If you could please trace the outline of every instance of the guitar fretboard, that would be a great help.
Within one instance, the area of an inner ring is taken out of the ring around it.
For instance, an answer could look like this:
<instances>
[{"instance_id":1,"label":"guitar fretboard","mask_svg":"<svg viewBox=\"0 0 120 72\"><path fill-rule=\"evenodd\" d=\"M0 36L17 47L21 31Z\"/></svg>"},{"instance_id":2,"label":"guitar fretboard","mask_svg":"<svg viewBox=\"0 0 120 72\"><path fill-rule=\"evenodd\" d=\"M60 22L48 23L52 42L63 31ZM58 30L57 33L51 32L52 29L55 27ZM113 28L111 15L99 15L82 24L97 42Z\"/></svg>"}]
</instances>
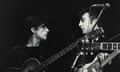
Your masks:
<instances>
[{"instance_id":1,"label":"guitar fretboard","mask_svg":"<svg viewBox=\"0 0 120 72\"><path fill-rule=\"evenodd\" d=\"M37 72L42 69L49 65L50 64L58 59L62 56L69 52L78 45L78 44L81 40L81 38L79 39L64 49L60 51L51 57L46 60L39 66L34 70L33 71L33 72Z\"/></svg>"},{"instance_id":2,"label":"guitar fretboard","mask_svg":"<svg viewBox=\"0 0 120 72\"><path fill-rule=\"evenodd\" d=\"M107 51L108 50L119 50L120 48L120 42L96 42L98 43L91 44L92 46L90 47L94 49L92 50L96 49L105 50Z\"/></svg>"},{"instance_id":3,"label":"guitar fretboard","mask_svg":"<svg viewBox=\"0 0 120 72\"><path fill-rule=\"evenodd\" d=\"M56 60L70 51L78 45L80 39L78 39L78 40L70 45L64 49L60 51L56 54L49 58L45 61L43 63L44 65L48 65L55 61Z\"/></svg>"},{"instance_id":4,"label":"guitar fretboard","mask_svg":"<svg viewBox=\"0 0 120 72\"><path fill-rule=\"evenodd\" d=\"M107 58L101 63L101 67L103 67L110 61L117 56L120 52L119 50L113 52L107 57L109 58Z\"/></svg>"}]
</instances>

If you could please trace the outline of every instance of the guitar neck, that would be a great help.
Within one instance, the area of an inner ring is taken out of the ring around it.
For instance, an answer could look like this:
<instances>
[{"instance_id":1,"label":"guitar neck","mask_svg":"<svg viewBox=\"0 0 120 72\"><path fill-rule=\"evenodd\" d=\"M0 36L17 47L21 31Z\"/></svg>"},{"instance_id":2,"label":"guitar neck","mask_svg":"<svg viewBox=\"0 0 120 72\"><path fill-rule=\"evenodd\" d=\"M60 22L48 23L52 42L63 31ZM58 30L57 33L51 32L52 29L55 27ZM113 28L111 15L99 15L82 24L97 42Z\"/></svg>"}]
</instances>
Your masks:
<instances>
[{"instance_id":1,"label":"guitar neck","mask_svg":"<svg viewBox=\"0 0 120 72\"><path fill-rule=\"evenodd\" d=\"M96 49L98 49L106 51L115 51L111 53L108 58L107 58L101 63L101 67L103 67L110 61L120 53L120 42L98 42L100 43L96 43L92 46Z\"/></svg>"},{"instance_id":2,"label":"guitar neck","mask_svg":"<svg viewBox=\"0 0 120 72\"><path fill-rule=\"evenodd\" d=\"M64 49L60 51L51 57L46 60L33 71L33 72L37 72L41 70L47 66L52 63L58 59L62 56L69 52L77 46L81 39L82 38L79 39Z\"/></svg>"},{"instance_id":3,"label":"guitar neck","mask_svg":"<svg viewBox=\"0 0 120 72\"><path fill-rule=\"evenodd\" d=\"M92 44L91 43L91 47L94 51L94 49L98 49L106 51L115 50L119 50L120 48L120 42L97 42Z\"/></svg>"},{"instance_id":4,"label":"guitar neck","mask_svg":"<svg viewBox=\"0 0 120 72\"><path fill-rule=\"evenodd\" d=\"M48 65L60 58L62 56L69 52L77 46L79 41L81 40L79 38L78 40L67 47L57 53L51 57L47 59L47 60L43 62L44 65Z\"/></svg>"},{"instance_id":5,"label":"guitar neck","mask_svg":"<svg viewBox=\"0 0 120 72\"><path fill-rule=\"evenodd\" d=\"M110 61L117 56L120 52L120 51L115 51L111 53L108 58L107 58L101 63L101 67L103 67Z\"/></svg>"},{"instance_id":6,"label":"guitar neck","mask_svg":"<svg viewBox=\"0 0 120 72\"><path fill-rule=\"evenodd\" d=\"M51 57L49 58L40 65L41 68L43 68L47 66L52 63L58 59L62 56L69 52L70 51L77 46L81 39L78 39L78 40L70 45L64 49L60 51ZM98 43L90 44L92 49L97 49L109 51L107 50L116 50L120 49L120 43L118 42L96 42ZM103 63L103 65L104 65L104 64Z\"/></svg>"}]
</instances>

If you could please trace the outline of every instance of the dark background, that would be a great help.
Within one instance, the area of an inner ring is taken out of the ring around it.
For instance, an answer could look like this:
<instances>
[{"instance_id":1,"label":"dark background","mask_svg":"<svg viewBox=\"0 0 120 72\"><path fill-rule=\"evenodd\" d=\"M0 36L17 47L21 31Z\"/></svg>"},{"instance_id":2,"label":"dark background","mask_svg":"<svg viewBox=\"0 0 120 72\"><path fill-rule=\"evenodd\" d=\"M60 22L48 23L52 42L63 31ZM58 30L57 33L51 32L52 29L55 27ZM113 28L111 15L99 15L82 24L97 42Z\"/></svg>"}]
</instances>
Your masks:
<instances>
[{"instance_id":1,"label":"dark background","mask_svg":"<svg viewBox=\"0 0 120 72\"><path fill-rule=\"evenodd\" d=\"M111 7L106 9L103 13L99 21L101 27L102 26L104 28L105 32L105 40L107 40L120 32L120 3L119 5L120 1L118 0L1 0L0 3L0 64L1 66L3 62L5 57L7 57L6 53L7 53L8 50L17 45L25 41L29 35L30 34L26 32L26 29L25 18L29 16L38 16L43 17L48 24L50 30L48 38L47 43L48 52L52 55L58 51L62 49L67 46L81 36L80 30L77 26L76 19L76 17L80 11L80 10L88 7L93 4L98 3L107 3L107 2L111 4ZM66 63L63 59L67 60L64 57L59 60L54 63L56 63L55 66L57 66L58 70L60 69L60 70L65 67L69 68L71 66L72 62L71 60L71 64L63 64ZM111 67L113 67L112 69L116 70L119 69L118 66L115 66L116 62L115 64L116 61L118 65L120 64L119 59L120 61L119 56L117 60L116 58L115 61ZM119 41L119 39L115 39L118 41ZM66 65L68 66L65 66ZM66 70L67 72L67 69Z\"/></svg>"}]
</instances>

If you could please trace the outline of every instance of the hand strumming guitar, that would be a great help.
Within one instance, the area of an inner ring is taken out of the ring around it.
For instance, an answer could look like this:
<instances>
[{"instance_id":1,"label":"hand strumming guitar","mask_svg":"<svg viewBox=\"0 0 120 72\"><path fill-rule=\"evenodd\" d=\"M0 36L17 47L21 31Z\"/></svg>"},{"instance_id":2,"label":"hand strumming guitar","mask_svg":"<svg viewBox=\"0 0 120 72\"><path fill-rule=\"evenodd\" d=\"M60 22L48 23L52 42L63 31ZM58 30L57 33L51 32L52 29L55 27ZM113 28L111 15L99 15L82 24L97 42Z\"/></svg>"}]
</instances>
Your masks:
<instances>
[{"instance_id":1,"label":"hand strumming guitar","mask_svg":"<svg viewBox=\"0 0 120 72\"><path fill-rule=\"evenodd\" d=\"M101 63L108 55L108 53L99 53L94 59L93 61L84 65L80 68L77 68L77 66L74 70L74 72L102 72Z\"/></svg>"}]
</instances>

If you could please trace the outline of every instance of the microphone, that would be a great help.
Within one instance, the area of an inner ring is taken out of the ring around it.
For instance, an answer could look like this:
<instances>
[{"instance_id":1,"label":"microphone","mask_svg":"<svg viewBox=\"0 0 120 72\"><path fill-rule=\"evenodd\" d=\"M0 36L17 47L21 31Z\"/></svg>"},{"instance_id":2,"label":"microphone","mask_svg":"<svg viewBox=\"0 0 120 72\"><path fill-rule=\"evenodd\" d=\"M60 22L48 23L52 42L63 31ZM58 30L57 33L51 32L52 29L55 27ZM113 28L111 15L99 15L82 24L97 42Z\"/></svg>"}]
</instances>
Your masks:
<instances>
[{"instance_id":1,"label":"microphone","mask_svg":"<svg viewBox=\"0 0 120 72\"><path fill-rule=\"evenodd\" d=\"M104 8L112 6L109 4L111 3L106 3L104 4L94 4L90 6L95 7L104 7Z\"/></svg>"}]
</instances>

